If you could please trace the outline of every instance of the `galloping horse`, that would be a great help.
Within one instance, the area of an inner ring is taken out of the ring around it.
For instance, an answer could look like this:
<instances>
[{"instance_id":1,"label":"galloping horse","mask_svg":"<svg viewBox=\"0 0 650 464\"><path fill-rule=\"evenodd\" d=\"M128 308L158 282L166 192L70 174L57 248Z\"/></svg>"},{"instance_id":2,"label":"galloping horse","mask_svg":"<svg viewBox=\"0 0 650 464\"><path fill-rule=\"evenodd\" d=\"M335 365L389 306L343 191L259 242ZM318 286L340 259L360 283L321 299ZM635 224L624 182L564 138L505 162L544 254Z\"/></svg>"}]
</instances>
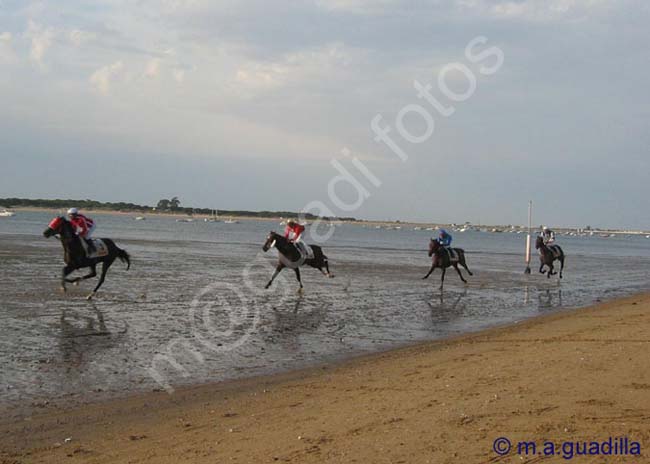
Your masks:
<instances>
[{"instance_id":1,"label":"galloping horse","mask_svg":"<svg viewBox=\"0 0 650 464\"><path fill-rule=\"evenodd\" d=\"M559 273L560 280L563 276L563 272L565 261L565 254L560 246L556 245L547 246L541 236L538 236L536 242L536 247L539 251L540 261L540 265L539 272L543 274L546 273L543 269L545 265L549 267L547 274L547 278L551 278L551 275L555 275L553 262L558 259L561 265Z\"/></svg>"},{"instance_id":2,"label":"galloping horse","mask_svg":"<svg viewBox=\"0 0 650 464\"><path fill-rule=\"evenodd\" d=\"M441 244L436 239L431 239L429 246L428 256L433 257L431 270L421 279L427 279L434 270L439 266L442 270L441 283L440 288L442 291L447 267L453 266L464 283L467 283L457 265L459 264L464 267L470 276L474 274L467 268L465 257L464 250L459 248L452 248L458 259L452 259L447 249L443 248Z\"/></svg>"},{"instance_id":3,"label":"galloping horse","mask_svg":"<svg viewBox=\"0 0 650 464\"><path fill-rule=\"evenodd\" d=\"M299 291L302 291L303 287L301 279L299 267L304 264L320 270L322 273L330 278L335 277L330 272L328 265L328 258L324 255L320 246L314 245L310 246L313 252L313 259L303 259L299 251L293 243L283 236L271 231L266 240L262 248L265 252L274 247L279 251L280 258L274 273L265 288L269 288L276 277L285 267L290 267L294 269L298 281L300 285Z\"/></svg>"},{"instance_id":4,"label":"galloping horse","mask_svg":"<svg viewBox=\"0 0 650 464\"><path fill-rule=\"evenodd\" d=\"M64 251L64 261L66 265L63 269L62 273L61 288L64 293L66 290L65 282L76 284L80 281L97 276L96 269L97 264L102 263L102 272L98 283L91 294L86 299L91 300L105 280L105 276L109 268L117 257L122 261L127 263L127 271L130 267L130 258L128 253L116 246L112 240L103 238L101 239L106 246L106 255L88 258L81 242L82 239L76 234L71 223L63 217L60 216L53 219L43 233L46 238L59 234ZM68 279L67 276L75 270L86 267L91 267L91 272L87 275L73 279Z\"/></svg>"}]
</instances>

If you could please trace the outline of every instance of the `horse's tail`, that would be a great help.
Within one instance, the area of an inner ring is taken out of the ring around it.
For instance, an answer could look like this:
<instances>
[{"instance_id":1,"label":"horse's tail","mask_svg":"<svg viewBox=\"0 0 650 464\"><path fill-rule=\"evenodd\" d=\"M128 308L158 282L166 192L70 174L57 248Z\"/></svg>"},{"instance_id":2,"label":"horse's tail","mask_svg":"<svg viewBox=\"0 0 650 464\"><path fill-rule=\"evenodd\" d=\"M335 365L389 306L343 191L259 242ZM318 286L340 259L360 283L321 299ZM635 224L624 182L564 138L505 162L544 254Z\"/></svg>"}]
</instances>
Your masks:
<instances>
[{"instance_id":1,"label":"horse's tail","mask_svg":"<svg viewBox=\"0 0 650 464\"><path fill-rule=\"evenodd\" d=\"M117 251L119 259L123 262L127 262L127 266L126 270L130 270L130 256L125 250L118 248Z\"/></svg>"}]
</instances>

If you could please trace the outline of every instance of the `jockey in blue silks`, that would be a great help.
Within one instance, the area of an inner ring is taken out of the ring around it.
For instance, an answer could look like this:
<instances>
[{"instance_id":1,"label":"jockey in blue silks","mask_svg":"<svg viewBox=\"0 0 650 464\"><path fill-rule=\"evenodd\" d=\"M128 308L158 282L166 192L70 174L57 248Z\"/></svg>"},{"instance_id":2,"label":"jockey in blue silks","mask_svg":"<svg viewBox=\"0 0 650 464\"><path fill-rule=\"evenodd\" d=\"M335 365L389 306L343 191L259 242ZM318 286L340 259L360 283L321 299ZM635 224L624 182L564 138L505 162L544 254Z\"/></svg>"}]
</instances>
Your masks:
<instances>
[{"instance_id":1,"label":"jockey in blue silks","mask_svg":"<svg viewBox=\"0 0 650 464\"><path fill-rule=\"evenodd\" d=\"M452 236L444 229L440 229L439 235L437 241L443 248L447 253L450 260L457 258L455 254L450 246L452 241Z\"/></svg>"},{"instance_id":2,"label":"jockey in blue silks","mask_svg":"<svg viewBox=\"0 0 650 464\"><path fill-rule=\"evenodd\" d=\"M440 230L439 236L437 240L444 248L450 247L452 240L452 236L444 229L440 229Z\"/></svg>"}]
</instances>

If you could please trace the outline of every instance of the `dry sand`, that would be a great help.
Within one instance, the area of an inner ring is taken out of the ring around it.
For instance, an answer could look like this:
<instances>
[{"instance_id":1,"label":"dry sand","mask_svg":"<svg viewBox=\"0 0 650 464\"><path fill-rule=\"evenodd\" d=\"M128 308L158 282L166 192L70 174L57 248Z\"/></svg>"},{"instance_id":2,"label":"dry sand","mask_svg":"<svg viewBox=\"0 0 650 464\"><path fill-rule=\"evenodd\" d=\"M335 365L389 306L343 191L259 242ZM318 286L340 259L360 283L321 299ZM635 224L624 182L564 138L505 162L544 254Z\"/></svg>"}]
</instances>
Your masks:
<instances>
[{"instance_id":1,"label":"dry sand","mask_svg":"<svg viewBox=\"0 0 650 464\"><path fill-rule=\"evenodd\" d=\"M0 463L216 463L315 462L401 463L570 462L559 456L550 459L534 456L499 458L492 449L495 438L503 436L516 441L600 441L625 436L640 443L642 457L573 457L577 462L650 462L650 295L641 295L584 309L548 316L475 334L352 360L341 365L264 378L183 389L173 394L155 393L62 411L53 407L30 419L0 425Z\"/></svg>"}]
</instances>

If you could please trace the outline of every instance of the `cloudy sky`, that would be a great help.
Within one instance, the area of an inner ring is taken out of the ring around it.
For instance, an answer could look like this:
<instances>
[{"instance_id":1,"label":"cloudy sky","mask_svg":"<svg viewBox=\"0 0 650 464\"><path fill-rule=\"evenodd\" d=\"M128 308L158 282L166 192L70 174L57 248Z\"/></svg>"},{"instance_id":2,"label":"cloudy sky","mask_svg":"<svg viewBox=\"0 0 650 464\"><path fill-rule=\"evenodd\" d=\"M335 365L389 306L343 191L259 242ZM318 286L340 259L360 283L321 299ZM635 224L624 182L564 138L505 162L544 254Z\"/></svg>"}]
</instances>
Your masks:
<instances>
[{"instance_id":1,"label":"cloudy sky","mask_svg":"<svg viewBox=\"0 0 650 464\"><path fill-rule=\"evenodd\" d=\"M338 215L380 219L497 223L525 223L528 198L536 203L536 224L649 227L650 142L650 10L646 0L219 0L91 0L48 1L0 0L0 197L80 198L153 204L163 197L179 196L185 205L226 209L299 210L316 200ZM457 95L468 89L468 78L458 70L459 63L475 78L476 90L463 101L451 101L438 84L442 70L449 89ZM408 159L404 161L370 129L377 115ZM494 55L473 63L464 50L475 37L486 38L473 48L474 56L497 47L504 55L500 68ZM430 95L455 113L444 117L414 89L415 81L431 86ZM360 184L338 181L333 159L339 162ZM421 138L418 142L402 137L400 128ZM427 110L431 120L412 110L416 105ZM353 210L342 210L336 203L355 204ZM368 196L357 202L359 184ZM333 186L340 201L333 200L327 185Z\"/></svg>"}]
</instances>

